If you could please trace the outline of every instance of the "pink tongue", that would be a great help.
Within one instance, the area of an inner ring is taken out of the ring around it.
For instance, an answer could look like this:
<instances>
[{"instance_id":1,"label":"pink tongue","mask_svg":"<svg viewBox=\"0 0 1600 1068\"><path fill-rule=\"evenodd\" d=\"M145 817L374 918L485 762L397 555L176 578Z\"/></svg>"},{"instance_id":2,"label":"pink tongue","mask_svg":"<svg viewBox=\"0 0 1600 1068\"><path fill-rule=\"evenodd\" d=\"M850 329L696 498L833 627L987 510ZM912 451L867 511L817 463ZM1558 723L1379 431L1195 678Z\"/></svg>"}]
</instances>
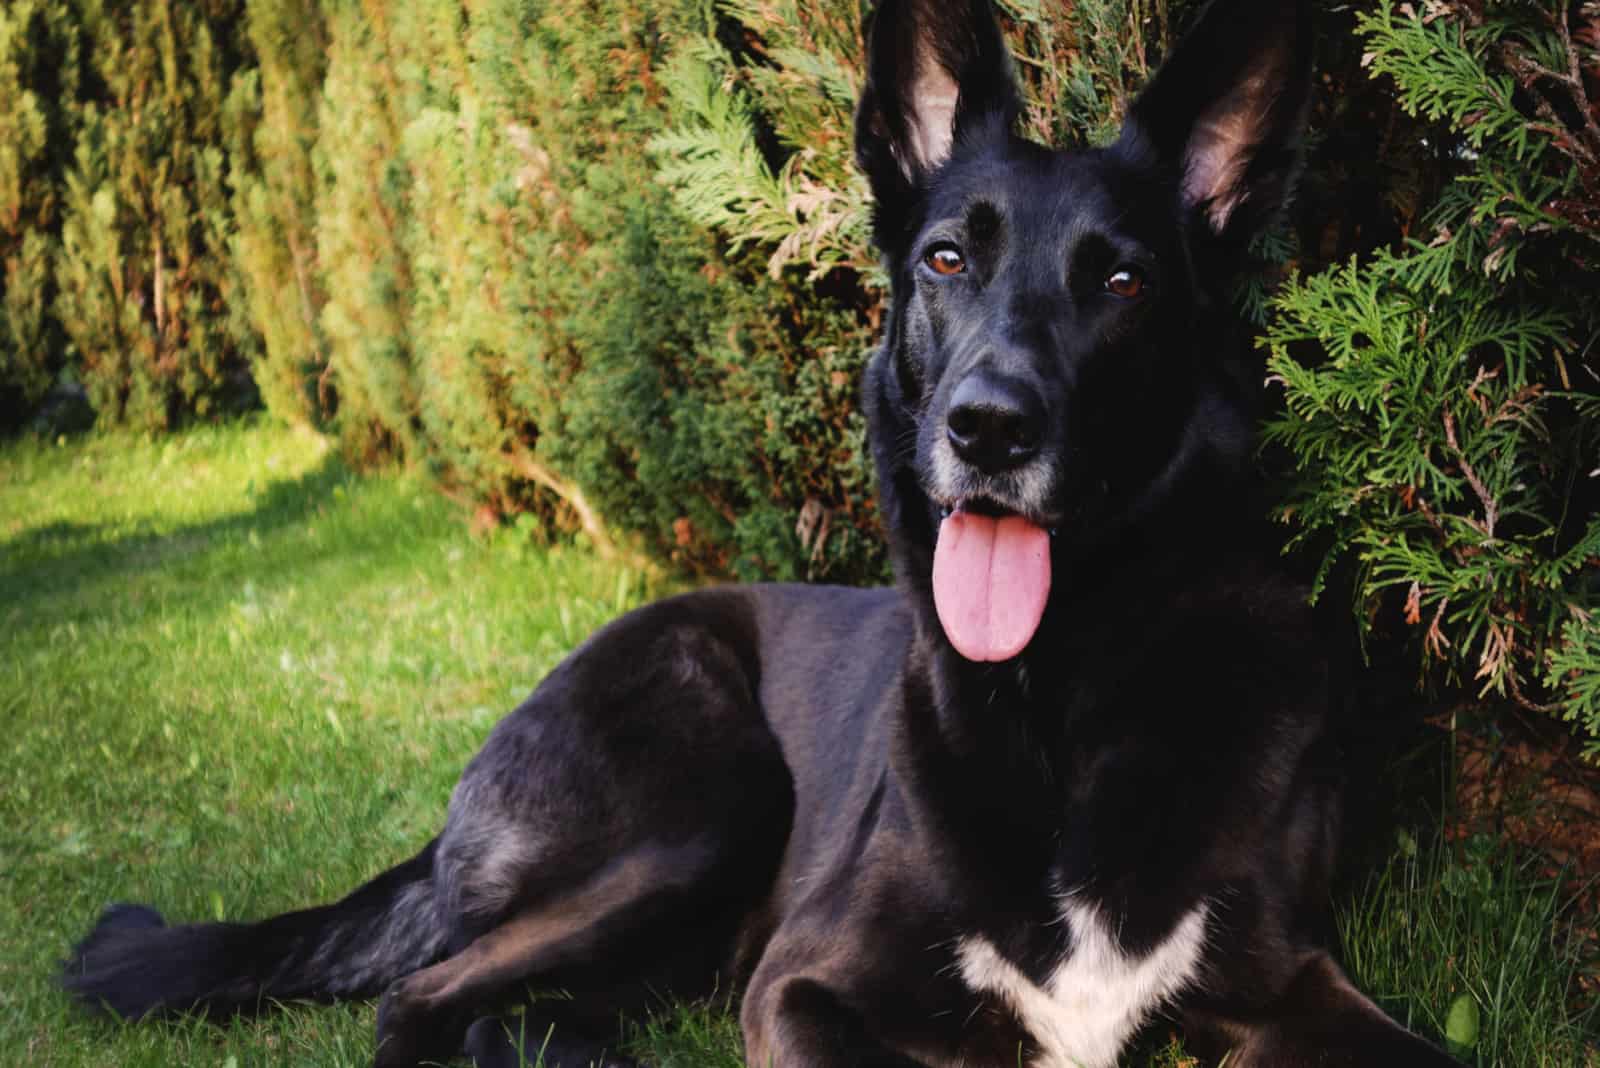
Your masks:
<instances>
[{"instance_id":1,"label":"pink tongue","mask_svg":"<svg viewBox=\"0 0 1600 1068\"><path fill-rule=\"evenodd\" d=\"M999 519L959 511L942 521L933 564L933 592L938 616L950 642L963 657L973 661L1002 661L1016 656L1025 648L1040 624L1050 585L1051 569L1048 532L1016 515Z\"/></svg>"}]
</instances>

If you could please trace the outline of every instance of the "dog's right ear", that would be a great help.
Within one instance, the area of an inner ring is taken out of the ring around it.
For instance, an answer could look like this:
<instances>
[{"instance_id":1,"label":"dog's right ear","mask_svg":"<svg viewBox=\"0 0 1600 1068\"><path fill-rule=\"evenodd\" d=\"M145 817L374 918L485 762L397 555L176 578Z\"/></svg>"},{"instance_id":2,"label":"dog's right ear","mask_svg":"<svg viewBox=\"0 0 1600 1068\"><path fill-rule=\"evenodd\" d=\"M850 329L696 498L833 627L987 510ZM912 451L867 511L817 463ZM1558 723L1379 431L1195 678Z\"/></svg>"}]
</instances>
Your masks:
<instances>
[{"instance_id":1,"label":"dog's right ear","mask_svg":"<svg viewBox=\"0 0 1600 1068\"><path fill-rule=\"evenodd\" d=\"M947 160L958 143L979 134L1009 131L1021 107L1008 52L989 0L880 0L872 16L869 34L867 79L856 114L856 155L859 166L869 178L878 207L881 235L884 211L915 199L930 175Z\"/></svg>"}]
</instances>

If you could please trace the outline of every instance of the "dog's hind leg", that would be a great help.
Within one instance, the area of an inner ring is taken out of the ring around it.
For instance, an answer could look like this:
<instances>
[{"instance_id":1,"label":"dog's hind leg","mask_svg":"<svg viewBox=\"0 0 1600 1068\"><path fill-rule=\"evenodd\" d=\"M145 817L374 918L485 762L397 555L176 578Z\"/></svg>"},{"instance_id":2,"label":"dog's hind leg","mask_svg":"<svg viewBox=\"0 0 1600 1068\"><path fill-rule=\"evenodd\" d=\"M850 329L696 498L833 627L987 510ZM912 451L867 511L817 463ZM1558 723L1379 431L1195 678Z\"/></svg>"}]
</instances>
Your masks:
<instances>
[{"instance_id":1,"label":"dog's hind leg","mask_svg":"<svg viewBox=\"0 0 1600 1068\"><path fill-rule=\"evenodd\" d=\"M723 859L712 835L704 835L687 842L636 846L560 893L522 908L446 960L391 984L380 1003L375 1068L411 1068L425 1060L444 1060L459 1051L470 1020L506 1001L526 983L560 986L572 975L584 983L606 974L609 961L623 961L623 969L637 968L641 944L660 952L673 936L692 939L701 908L702 883Z\"/></svg>"},{"instance_id":2,"label":"dog's hind leg","mask_svg":"<svg viewBox=\"0 0 1600 1068\"><path fill-rule=\"evenodd\" d=\"M756 701L757 636L744 596L711 592L663 602L616 621L563 662L520 707L498 725L458 782L437 850L434 881L448 935L445 960L391 984L380 1009L378 1066L397 1066L454 1056L472 1019L498 1010L526 985L573 992L591 1029L609 1029L648 1003L648 991L693 998L714 991L724 970L734 965L744 927L767 894L789 833L795 790L780 748Z\"/></svg>"}]
</instances>

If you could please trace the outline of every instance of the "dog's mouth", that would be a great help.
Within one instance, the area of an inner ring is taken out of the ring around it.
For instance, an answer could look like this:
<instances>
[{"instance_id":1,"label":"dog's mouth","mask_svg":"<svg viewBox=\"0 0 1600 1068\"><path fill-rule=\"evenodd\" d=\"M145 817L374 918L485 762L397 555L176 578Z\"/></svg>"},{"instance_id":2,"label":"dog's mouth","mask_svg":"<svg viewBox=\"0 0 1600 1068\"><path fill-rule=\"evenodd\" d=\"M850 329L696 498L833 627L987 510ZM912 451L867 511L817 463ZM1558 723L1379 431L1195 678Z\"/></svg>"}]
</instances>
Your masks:
<instances>
[{"instance_id":1,"label":"dog's mouth","mask_svg":"<svg viewBox=\"0 0 1600 1068\"><path fill-rule=\"evenodd\" d=\"M933 565L932 586L937 615L948 639L959 654L975 662L997 662L1012 659L1024 650L1040 627L1051 581L1050 531L1043 525L984 498L975 498L943 507Z\"/></svg>"}]
</instances>

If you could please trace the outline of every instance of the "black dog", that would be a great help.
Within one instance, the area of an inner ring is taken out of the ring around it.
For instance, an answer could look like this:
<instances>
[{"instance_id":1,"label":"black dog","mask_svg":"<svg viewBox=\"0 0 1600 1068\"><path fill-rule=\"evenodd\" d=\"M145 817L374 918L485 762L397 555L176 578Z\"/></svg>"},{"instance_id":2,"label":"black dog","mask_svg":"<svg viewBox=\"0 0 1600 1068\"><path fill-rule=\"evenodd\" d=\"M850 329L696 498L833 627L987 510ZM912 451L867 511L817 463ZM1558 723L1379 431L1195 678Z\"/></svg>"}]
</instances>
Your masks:
<instances>
[{"instance_id":1,"label":"black dog","mask_svg":"<svg viewBox=\"0 0 1600 1068\"><path fill-rule=\"evenodd\" d=\"M881 591L780 587L711 590L658 603L608 626L572 655L494 733L460 779L443 832L421 854L333 905L246 925L166 926L147 908L115 907L78 948L64 979L77 996L131 1018L167 1010L252 1011L267 999L382 997L377 1065L409 1066L467 1049L482 1065L516 1064L516 1050L493 1012L529 986L569 990L571 1000L534 1000L520 1024L551 1064L628 1063L603 1053L619 1018L666 989L688 997L739 984L749 1063L780 1068L1015 1066L1109 1068L1142 1022L1163 1011L1182 1019L1193 1045L1242 1068L1455 1065L1389 1020L1348 982L1323 947L1324 914L1339 802L1324 662L1300 592L1260 562L1249 477L1250 393L1228 319L1228 283L1250 238L1274 214L1292 184L1309 79L1310 29L1298 3L1220 0L1132 108L1119 142L1103 150L1057 153L1013 136L1019 103L1002 37L986 0L884 0L877 14L856 147L877 199L876 233L894 284L889 328L864 390L899 586Z\"/></svg>"}]
</instances>

